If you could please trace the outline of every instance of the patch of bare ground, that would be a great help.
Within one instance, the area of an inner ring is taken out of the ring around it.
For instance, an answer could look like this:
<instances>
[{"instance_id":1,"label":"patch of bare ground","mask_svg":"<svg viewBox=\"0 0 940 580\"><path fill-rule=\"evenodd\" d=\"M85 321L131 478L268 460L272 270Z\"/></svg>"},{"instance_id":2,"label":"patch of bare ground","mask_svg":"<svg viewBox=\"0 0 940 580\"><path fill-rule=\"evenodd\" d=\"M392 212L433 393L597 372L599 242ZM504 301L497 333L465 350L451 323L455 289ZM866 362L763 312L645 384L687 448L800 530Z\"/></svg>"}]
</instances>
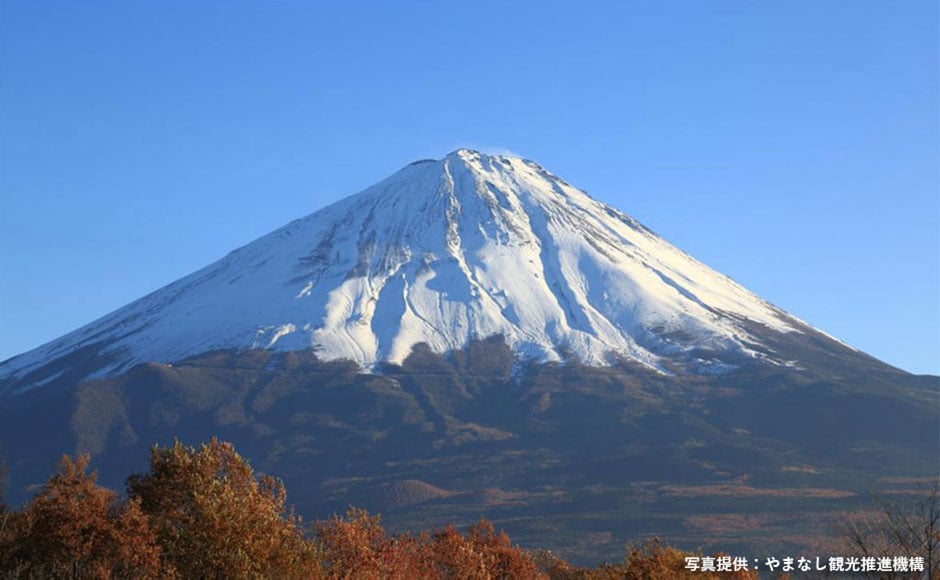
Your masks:
<instances>
[{"instance_id":1,"label":"patch of bare ground","mask_svg":"<svg viewBox=\"0 0 940 580\"><path fill-rule=\"evenodd\" d=\"M438 450L448 447L455 447L480 442L486 442L501 441L514 438L514 434L497 428L478 424L473 422L463 422L450 419L445 420L447 438L437 440L433 443L433 447Z\"/></svg>"},{"instance_id":2,"label":"patch of bare ground","mask_svg":"<svg viewBox=\"0 0 940 580\"><path fill-rule=\"evenodd\" d=\"M880 482L888 484L929 484L936 480L940 475L936 476L915 478L905 477L887 477L879 478Z\"/></svg>"},{"instance_id":3,"label":"patch of bare ground","mask_svg":"<svg viewBox=\"0 0 940 580\"><path fill-rule=\"evenodd\" d=\"M440 488L419 480L403 480L391 484L387 486L385 495L388 506L394 508L411 506L434 500L446 498L453 496L456 492L451 491Z\"/></svg>"},{"instance_id":4,"label":"patch of bare ground","mask_svg":"<svg viewBox=\"0 0 940 580\"><path fill-rule=\"evenodd\" d=\"M820 472L817 468L810 465L789 465L781 467L781 471L786 472L806 473L811 474L817 474Z\"/></svg>"},{"instance_id":5,"label":"patch of bare ground","mask_svg":"<svg viewBox=\"0 0 940 580\"><path fill-rule=\"evenodd\" d=\"M665 485L660 487L660 491L668 495L684 497L711 496L743 496L752 497L757 496L791 498L821 498L834 499L852 497L858 495L853 491L824 488L757 488L745 485L716 484L712 485L684 486L680 485Z\"/></svg>"},{"instance_id":6,"label":"patch of bare ground","mask_svg":"<svg viewBox=\"0 0 940 580\"><path fill-rule=\"evenodd\" d=\"M612 532L608 531L589 533L579 537L576 544L580 547L596 547L610 544L614 542L614 537Z\"/></svg>"},{"instance_id":7,"label":"patch of bare ground","mask_svg":"<svg viewBox=\"0 0 940 580\"><path fill-rule=\"evenodd\" d=\"M847 512L840 511L783 513L777 512L706 514L700 514L689 516L685 519L686 526L691 529L705 531L715 534L741 535L788 527L803 522L810 528L824 529L835 522L843 520L847 516Z\"/></svg>"},{"instance_id":8,"label":"patch of bare ground","mask_svg":"<svg viewBox=\"0 0 940 580\"><path fill-rule=\"evenodd\" d=\"M925 496L930 495L931 491L930 489L920 488L901 488L899 489L887 489L879 490L878 494L887 495L902 495Z\"/></svg>"},{"instance_id":9,"label":"patch of bare ground","mask_svg":"<svg viewBox=\"0 0 940 580\"><path fill-rule=\"evenodd\" d=\"M525 499L530 495L524 492L512 491L507 491L494 488L491 488L470 494L473 498L481 504L488 507L496 506L517 505L526 504Z\"/></svg>"}]
</instances>

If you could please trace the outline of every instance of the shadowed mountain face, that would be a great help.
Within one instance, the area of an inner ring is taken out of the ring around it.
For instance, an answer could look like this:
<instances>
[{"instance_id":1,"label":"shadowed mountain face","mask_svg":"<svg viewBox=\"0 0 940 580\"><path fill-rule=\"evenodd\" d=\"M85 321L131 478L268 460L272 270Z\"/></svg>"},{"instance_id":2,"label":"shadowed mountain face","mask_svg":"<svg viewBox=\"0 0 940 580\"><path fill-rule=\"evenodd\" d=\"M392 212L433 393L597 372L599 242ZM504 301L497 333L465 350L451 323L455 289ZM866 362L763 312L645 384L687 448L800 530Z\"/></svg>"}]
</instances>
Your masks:
<instances>
[{"instance_id":1,"label":"shadowed mountain face","mask_svg":"<svg viewBox=\"0 0 940 580\"><path fill-rule=\"evenodd\" d=\"M520 362L499 337L441 356L422 344L400 365L385 365L379 374L363 374L352 362L322 362L309 352L218 351L175 364L143 363L121 376L86 382L76 388L35 389L5 401L0 435L10 470L9 498L20 501L49 474L60 452L90 451L105 484L119 488L130 471L145 470L149 444L179 439L192 444L217 436L233 441L259 470L282 476L299 511L309 518L324 517L351 504L378 511L394 530L473 521L483 513L527 545L547 547L582 562L619 558L623 544L644 535L662 535L681 545L770 552L807 547L824 539L841 512L868 504L867 490L889 486L900 492L911 491L917 479L937 474L940 449L940 380L901 373L833 342L814 352L821 368L799 371L760 363L718 376L668 376L627 361L604 367Z\"/></svg>"},{"instance_id":2,"label":"shadowed mountain face","mask_svg":"<svg viewBox=\"0 0 940 580\"><path fill-rule=\"evenodd\" d=\"M191 445L215 436L233 441L258 469L284 478L295 504L308 518L325 516L352 503L381 513L398 530L472 521L484 514L528 545L552 548L580 562L619 557L625 541L658 534L687 547L774 552L819 541L843 511L865 504L867 489L889 486L898 494L940 471L940 378L909 375L867 356L792 317L678 250L627 216L592 199L530 161L460 150L442 160L415 163L375 186L263 237L203 269L47 345L0 363L0 451L10 470L8 499L18 503L49 475L60 453L90 452L105 484L120 488L128 473L146 468L148 446L178 438Z\"/></svg>"}]
</instances>

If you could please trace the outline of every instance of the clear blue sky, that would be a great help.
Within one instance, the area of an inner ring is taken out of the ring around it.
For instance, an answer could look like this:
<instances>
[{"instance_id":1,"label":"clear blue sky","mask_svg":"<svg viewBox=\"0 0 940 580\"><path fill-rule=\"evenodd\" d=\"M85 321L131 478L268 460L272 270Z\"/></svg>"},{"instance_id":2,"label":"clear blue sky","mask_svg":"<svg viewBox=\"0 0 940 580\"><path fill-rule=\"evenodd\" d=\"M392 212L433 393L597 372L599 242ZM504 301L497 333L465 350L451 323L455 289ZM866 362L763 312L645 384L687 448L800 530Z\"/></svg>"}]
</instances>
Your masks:
<instances>
[{"instance_id":1,"label":"clear blue sky","mask_svg":"<svg viewBox=\"0 0 940 580\"><path fill-rule=\"evenodd\" d=\"M294 218L368 186L414 159L441 156L461 146L518 152L633 216L691 254L801 318L894 365L915 372L940 374L940 52L938 3L932 0L827 0L643 2L425 1L417 2L49 1L0 1L0 359L31 349L180 277Z\"/></svg>"}]
</instances>

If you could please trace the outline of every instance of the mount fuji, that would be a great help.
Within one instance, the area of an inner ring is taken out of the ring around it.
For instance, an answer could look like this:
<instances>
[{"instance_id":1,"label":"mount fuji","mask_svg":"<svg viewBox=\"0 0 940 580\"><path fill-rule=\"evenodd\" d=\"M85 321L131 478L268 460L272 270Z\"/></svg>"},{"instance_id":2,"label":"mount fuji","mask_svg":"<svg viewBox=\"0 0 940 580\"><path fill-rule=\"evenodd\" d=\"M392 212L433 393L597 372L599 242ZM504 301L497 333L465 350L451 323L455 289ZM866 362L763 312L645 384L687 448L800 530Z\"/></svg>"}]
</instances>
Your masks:
<instances>
[{"instance_id":1,"label":"mount fuji","mask_svg":"<svg viewBox=\"0 0 940 580\"><path fill-rule=\"evenodd\" d=\"M370 188L287 225L229 254L224 258L55 341L0 364L6 392L33 388L68 372L72 381L118 374L143 361L173 362L216 349L312 350L323 360L347 359L368 370L383 362L401 363L419 342L441 353L464 347L472 340L499 335L522 357L552 362L572 357L594 366L625 358L661 372L721 373L748 361L796 365L764 344L753 328L775 333L820 333L672 246L629 216L597 201L531 161L515 157L493 156L463 149L440 160L417 161ZM71 373L55 362L81 352L81 372Z\"/></svg>"},{"instance_id":2,"label":"mount fuji","mask_svg":"<svg viewBox=\"0 0 940 580\"><path fill-rule=\"evenodd\" d=\"M904 496L940 471L940 377L911 375L858 351L779 309L679 250L625 214L601 203L529 160L462 149L439 160L418 161L367 189L247 244L214 263L45 345L0 363L0 459L9 467L8 499L22 502L45 480L61 453L89 453L104 485L119 488L127 474L145 469L148 446L180 439L192 445L216 436L233 442L257 469L282 477L299 512L311 520L354 505L379 512L394 531L469 523L485 515L525 545L551 548L580 563L621 557L623 544L656 534L681 547L755 554L803 553L828 538L832 522L865 505L869 488Z\"/></svg>"}]
</instances>

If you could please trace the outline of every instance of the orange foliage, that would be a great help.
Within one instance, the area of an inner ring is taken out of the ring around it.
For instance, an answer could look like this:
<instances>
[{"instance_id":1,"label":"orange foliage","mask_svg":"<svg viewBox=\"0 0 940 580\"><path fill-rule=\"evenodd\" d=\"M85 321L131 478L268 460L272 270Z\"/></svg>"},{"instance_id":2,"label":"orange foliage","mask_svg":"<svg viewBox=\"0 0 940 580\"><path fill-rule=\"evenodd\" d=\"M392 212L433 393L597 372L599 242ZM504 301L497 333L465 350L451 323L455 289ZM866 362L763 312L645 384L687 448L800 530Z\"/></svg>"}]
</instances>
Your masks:
<instances>
[{"instance_id":1,"label":"orange foliage","mask_svg":"<svg viewBox=\"0 0 940 580\"><path fill-rule=\"evenodd\" d=\"M371 516L364 509L350 508L344 517L334 516L313 526L322 551L324 572L328 578L425 578L434 577L429 561L429 556L423 536L416 537L408 535L389 537L380 524L380 515Z\"/></svg>"},{"instance_id":2,"label":"orange foliage","mask_svg":"<svg viewBox=\"0 0 940 580\"><path fill-rule=\"evenodd\" d=\"M74 460L64 455L60 461L58 473L53 475L22 513L9 514L6 519L0 544L3 574L18 576L75 576L105 578L112 576L131 576L143 578L160 577L160 550L146 517L135 500L120 502L115 492L96 485L96 473L86 473L90 457L83 455Z\"/></svg>"},{"instance_id":3,"label":"orange foliage","mask_svg":"<svg viewBox=\"0 0 940 580\"><path fill-rule=\"evenodd\" d=\"M736 572L706 573L698 571L694 572L686 569L686 557L694 554L663 545L658 538L649 541L641 547L630 547L623 568L623 577L627 579L645 579L654 580L661 579L665 580L670 579L709 580L726 579L747 580L759 578L757 572L740 570ZM715 554L716 558L727 554Z\"/></svg>"},{"instance_id":4,"label":"orange foliage","mask_svg":"<svg viewBox=\"0 0 940 580\"><path fill-rule=\"evenodd\" d=\"M163 550L164 561L189 576L212 577L285 576L308 576L316 574L319 568L315 547L304 539L300 519L286 509L286 490L281 482L269 477L256 478L248 462L236 453L232 445L215 439L197 449L187 447L177 442L171 447L154 447L151 452L150 473L129 477L128 490L131 498L138 499L143 510L149 515Z\"/></svg>"},{"instance_id":5,"label":"orange foliage","mask_svg":"<svg viewBox=\"0 0 940 580\"><path fill-rule=\"evenodd\" d=\"M510 537L503 532L496 533L492 524L485 519L470 527L464 536L450 526L436 532L388 537L381 526L379 516L371 516L364 510L351 508L344 518L337 516L316 524L315 529L323 550L325 571L329 578L455 578L468 579L515 578L536 578L543 577L529 553L511 544Z\"/></svg>"},{"instance_id":6,"label":"orange foliage","mask_svg":"<svg viewBox=\"0 0 940 580\"><path fill-rule=\"evenodd\" d=\"M462 535L450 526L433 534L432 550L438 572L444 577L476 579L501 578L532 578L545 577L539 571L531 554L511 544L509 536L504 532L497 533L492 523L482 518L478 523L468 528L466 535Z\"/></svg>"},{"instance_id":7,"label":"orange foliage","mask_svg":"<svg viewBox=\"0 0 940 580\"><path fill-rule=\"evenodd\" d=\"M686 557L702 555L663 545L658 538L648 541L642 547L628 546L626 558L622 564L604 564L594 569L588 569L569 567L563 560L555 563L550 573L551 578L569 580L575 579L596 580L611 580L615 579L630 580L755 580L759 578L757 571L717 572L707 572L686 570ZM715 554L716 558L725 554Z\"/></svg>"},{"instance_id":8,"label":"orange foliage","mask_svg":"<svg viewBox=\"0 0 940 580\"><path fill-rule=\"evenodd\" d=\"M214 439L196 449L180 445L152 448L149 472L128 478L129 499L121 502L116 493L96 485L96 473L87 474L88 455L72 460L64 456L56 473L22 512L9 512L0 504L0 577L183 577L226 578L270 577L287 578L437 579L454 578L477 580L522 578L662 580L671 579L713 580L718 578L757 579L754 571L712 574L686 570L686 557L698 555L663 545L657 539L629 549L623 563L590 569L574 567L549 552L530 552L512 544L510 537L484 518L463 533L450 526L430 532L389 536L377 516L356 508L313 525L314 539L305 537L300 518L287 509L284 484L270 477L256 477L248 462L236 453L232 445Z\"/></svg>"}]
</instances>

